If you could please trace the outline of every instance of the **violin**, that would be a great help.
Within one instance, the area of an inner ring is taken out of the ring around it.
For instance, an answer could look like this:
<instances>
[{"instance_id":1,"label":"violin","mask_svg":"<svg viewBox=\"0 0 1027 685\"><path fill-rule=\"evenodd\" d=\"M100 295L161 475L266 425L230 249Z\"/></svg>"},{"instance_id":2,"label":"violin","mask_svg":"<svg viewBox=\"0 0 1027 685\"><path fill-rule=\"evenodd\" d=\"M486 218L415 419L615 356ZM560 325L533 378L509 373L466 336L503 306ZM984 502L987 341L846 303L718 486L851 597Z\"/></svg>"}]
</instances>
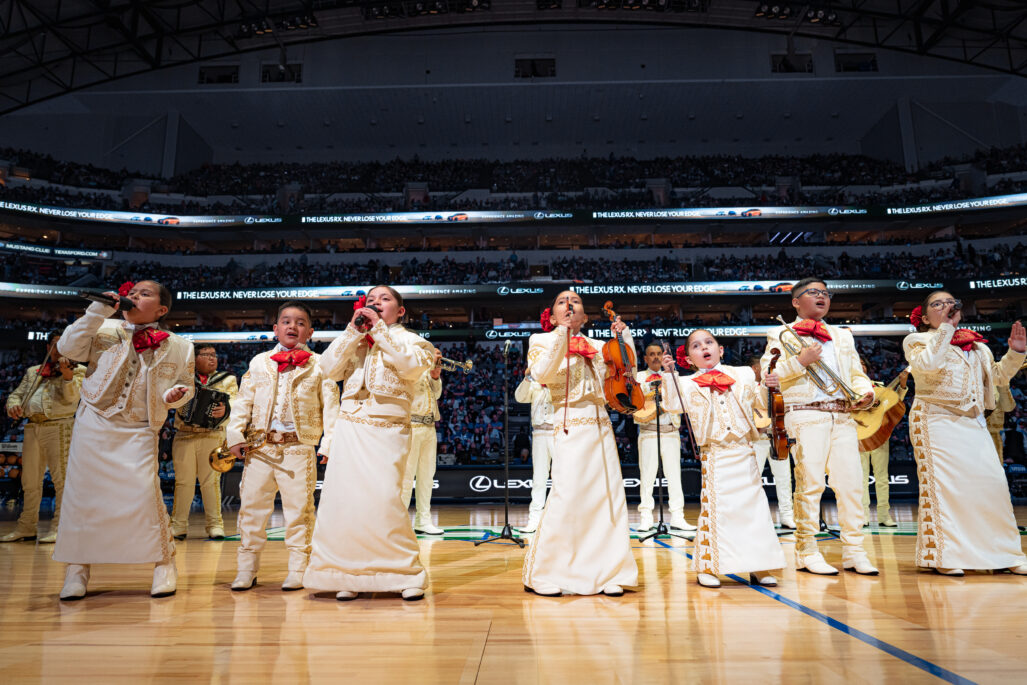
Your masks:
<instances>
[{"instance_id":1,"label":"violin","mask_svg":"<svg viewBox=\"0 0 1027 685\"><path fill-rule=\"evenodd\" d=\"M770 454L775 460L783 461L788 459L790 448L796 441L792 438L788 437L784 422L785 412L783 394L778 390L768 388L768 411L770 420L772 449ZM781 354L781 349L774 348L770 350L772 356L767 369L766 375L773 374Z\"/></svg>"},{"instance_id":2,"label":"violin","mask_svg":"<svg viewBox=\"0 0 1027 685\"><path fill-rule=\"evenodd\" d=\"M645 397L641 386L635 376L637 361L634 348L625 343L622 333L618 332L603 347L602 351L607 370L603 385L606 401L613 410L626 414L633 414L645 406ZM612 323L618 318L611 301L607 301L603 308L603 313Z\"/></svg>"}]
</instances>

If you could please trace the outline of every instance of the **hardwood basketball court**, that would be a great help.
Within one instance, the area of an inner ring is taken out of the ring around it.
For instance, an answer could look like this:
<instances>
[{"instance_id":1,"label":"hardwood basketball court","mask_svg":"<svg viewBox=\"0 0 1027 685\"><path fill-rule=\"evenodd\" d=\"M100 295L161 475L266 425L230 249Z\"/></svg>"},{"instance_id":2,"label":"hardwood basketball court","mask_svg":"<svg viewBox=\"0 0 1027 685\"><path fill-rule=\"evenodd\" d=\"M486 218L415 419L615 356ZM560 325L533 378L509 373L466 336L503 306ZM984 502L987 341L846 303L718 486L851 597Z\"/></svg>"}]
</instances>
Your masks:
<instances>
[{"instance_id":1,"label":"hardwood basketball court","mask_svg":"<svg viewBox=\"0 0 1027 685\"><path fill-rule=\"evenodd\" d=\"M801 682L1023 682L1027 668L1027 579L1006 574L970 573L960 580L914 570L915 514L907 504L892 508L901 525L897 531L871 528L867 548L882 575L822 577L785 569L776 588L759 588L728 578L719 590L700 588L689 570L690 541L633 542L640 573L640 588L621 597L541 597L523 591L520 576L524 552L510 542L474 546L472 541L503 523L501 506L436 506L440 526L461 527L441 539L420 541L432 584L424 601L407 603L393 595L363 596L353 602L337 602L332 594L280 591L286 563L284 544L272 538L264 554L255 590L231 593L237 541L204 541L202 514L193 514L191 538L178 546L179 588L175 597L150 599L151 566L93 566L89 596L78 602L58 602L64 566L50 560L52 545L0 544L0 570L6 589L0 600L0 678L3 682L74 681L81 683L122 681L419 683L566 683ZM829 562L839 561L840 542L828 535L822 544ZM526 511L518 507L513 521L526 520ZM785 536L786 557L791 557L792 537ZM1016 508L1021 524L1027 517L1027 507ZM270 525L280 525L280 511Z\"/></svg>"}]
</instances>

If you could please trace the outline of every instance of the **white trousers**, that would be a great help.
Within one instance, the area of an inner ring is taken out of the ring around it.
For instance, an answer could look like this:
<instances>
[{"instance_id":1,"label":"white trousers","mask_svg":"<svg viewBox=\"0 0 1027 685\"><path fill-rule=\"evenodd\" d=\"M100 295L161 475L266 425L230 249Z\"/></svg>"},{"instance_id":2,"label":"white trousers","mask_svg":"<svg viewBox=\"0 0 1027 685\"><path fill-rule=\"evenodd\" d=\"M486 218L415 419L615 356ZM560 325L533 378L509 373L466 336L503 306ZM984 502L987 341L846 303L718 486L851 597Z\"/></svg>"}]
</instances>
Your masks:
<instances>
[{"instance_id":1,"label":"white trousers","mask_svg":"<svg viewBox=\"0 0 1027 685\"><path fill-rule=\"evenodd\" d=\"M761 477L769 460L772 475L774 479L778 510L780 519L792 518L793 512L793 505L792 482L790 459L780 460L770 458L771 450L771 440L764 438L755 442L754 446L756 454L758 471Z\"/></svg>"},{"instance_id":2,"label":"white trousers","mask_svg":"<svg viewBox=\"0 0 1027 685\"><path fill-rule=\"evenodd\" d=\"M876 506L878 514L878 522L886 519L890 514L889 495L890 497L888 466L890 455L890 443L886 442L878 448L869 452L860 452L864 481L863 500L864 516L869 515L870 497L870 490L869 477L872 466L875 482Z\"/></svg>"},{"instance_id":3,"label":"white trousers","mask_svg":"<svg viewBox=\"0 0 1027 685\"><path fill-rule=\"evenodd\" d=\"M36 535L45 471L49 470L56 493L52 529L56 530L59 522L65 475L67 469L68 455L74 421L73 417L39 423L29 423L25 425L22 456L21 484L24 493L22 510L16 526L16 532Z\"/></svg>"},{"instance_id":4,"label":"white trousers","mask_svg":"<svg viewBox=\"0 0 1027 685\"><path fill-rule=\"evenodd\" d=\"M413 490L415 498L415 526L419 527L431 523L430 504L434 486L434 479L437 463L437 433L434 425L412 423L410 446L406 459L401 498L402 502L408 506Z\"/></svg>"},{"instance_id":5,"label":"white trousers","mask_svg":"<svg viewBox=\"0 0 1027 685\"><path fill-rule=\"evenodd\" d=\"M213 528L224 528L221 510L221 474L210 467L209 454L223 443L225 435L223 431L188 432L178 431L173 442L172 453L175 476L174 499L172 518L172 531L175 536L187 533L189 516L194 498L195 484L199 481L202 502L206 519L205 524L208 535Z\"/></svg>"},{"instance_id":6,"label":"white trousers","mask_svg":"<svg viewBox=\"0 0 1027 685\"><path fill-rule=\"evenodd\" d=\"M554 437L552 429L532 430L532 482L531 501L529 507L529 523L537 523L545 504L547 494L553 454L553 447Z\"/></svg>"},{"instance_id":7,"label":"white trousers","mask_svg":"<svg viewBox=\"0 0 1027 685\"><path fill-rule=\"evenodd\" d=\"M655 504L653 494L659 463L658 448L662 453L664 475L667 481L668 509L671 517L683 513L684 497L682 488L680 459L681 451L680 433L678 431L660 432L644 430L640 428L638 434L638 440L640 475L640 498L639 511L652 513Z\"/></svg>"},{"instance_id":8,"label":"white trousers","mask_svg":"<svg viewBox=\"0 0 1027 685\"><path fill-rule=\"evenodd\" d=\"M796 488L794 498L796 527L796 555L798 559L819 555L816 536L819 531L820 502L828 477L836 498L843 550L843 563L852 563L865 558L862 529L863 517L862 499L863 481L855 422L849 414L814 410L788 411L785 418L787 433L796 440L795 457Z\"/></svg>"},{"instance_id":9,"label":"white trousers","mask_svg":"<svg viewBox=\"0 0 1027 685\"><path fill-rule=\"evenodd\" d=\"M314 446L299 444L269 445L257 451L261 459L251 457L244 469L240 486L240 507L238 517L238 526L241 542L237 556L238 570L258 570L260 554L266 542L266 526L274 507L276 493L280 492L285 526L285 544L289 552L288 571L304 571L309 558L315 518L313 495L316 483L316 455ZM285 473L283 469L293 471L292 475Z\"/></svg>"}]
</instances>

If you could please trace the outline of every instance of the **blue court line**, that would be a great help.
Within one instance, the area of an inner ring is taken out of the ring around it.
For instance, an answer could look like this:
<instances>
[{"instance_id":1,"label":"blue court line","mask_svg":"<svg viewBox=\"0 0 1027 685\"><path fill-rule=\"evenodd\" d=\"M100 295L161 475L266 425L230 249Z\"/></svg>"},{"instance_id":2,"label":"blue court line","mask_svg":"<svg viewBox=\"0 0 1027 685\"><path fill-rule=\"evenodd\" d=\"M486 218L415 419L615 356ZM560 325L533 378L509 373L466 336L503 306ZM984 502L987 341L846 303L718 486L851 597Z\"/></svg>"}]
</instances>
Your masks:
<instances>
[{"instance_id":1,"label":"blue court line","mask_svg":"<svg viewBox=\"0 0 1027 685\"><path fill-rule=\"evenodd\" d=\"M966 678L855 628L773 591L766 587L751 583L736 575L728 575L727 577L751 588L777 601L863 642L947 682L962 685L976 685L975 681ZM653 540L661 546L691 559L692 555L658 540Z\"/></svg>"}]
</instances>

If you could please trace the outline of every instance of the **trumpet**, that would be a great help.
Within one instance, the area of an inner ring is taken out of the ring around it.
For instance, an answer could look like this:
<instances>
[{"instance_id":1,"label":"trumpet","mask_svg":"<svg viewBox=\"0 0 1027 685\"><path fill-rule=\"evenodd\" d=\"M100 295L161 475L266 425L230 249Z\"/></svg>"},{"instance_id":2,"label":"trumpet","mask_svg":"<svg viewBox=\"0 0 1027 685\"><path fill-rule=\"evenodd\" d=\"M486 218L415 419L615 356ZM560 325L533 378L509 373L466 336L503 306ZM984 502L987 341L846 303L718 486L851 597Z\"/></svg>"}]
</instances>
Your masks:
<instances>
[{"instance_id":1,"label":"trumpet","mask_svg":"<svg viewBox=\"0 0 1027 685\"><path fill-rule=\"evenodd\" d=\"M236 458L229 449L227 440L209 454L209 463L212 469L220 473L225 473L232 469ZM258 450L267 443L267 435L265 431L257 431L250 436L247 440L244 448L244 452L249 452Z\"/></svg>"},{"instance_id":2,"label":"trumpet","mask_svg":"<svg viewBox=\"0 0 1027 685\"><path fill-rule=\"evenodd\" d=\"M805 368L805 373L809 376L811 382L828 395L832 395L840 391L850 403L855 404L861 399L861 395L854 390L833 370L821 361L817 360ZM798 356L801 350L810 347L793 328L779 315L777 319L784 325L785 329L780 337L781 344L791 356ZM785 333L790 333L799 344L797 348L794 343L785 340Z\"/></svg>"},{"instance_id":3,"label":"trumpet","mask_svg":"<svg viewBox=\"0 0 1027 685\"><path fill-rule=\"evenodd\" d=\"M455 371L459 370L466 374L471 372L473 368L473 361L469 360L462 362L457 361L443 357L441 357L436 364L435 368L440 368L446 371Z\"/></svg>"}]
</instances>

